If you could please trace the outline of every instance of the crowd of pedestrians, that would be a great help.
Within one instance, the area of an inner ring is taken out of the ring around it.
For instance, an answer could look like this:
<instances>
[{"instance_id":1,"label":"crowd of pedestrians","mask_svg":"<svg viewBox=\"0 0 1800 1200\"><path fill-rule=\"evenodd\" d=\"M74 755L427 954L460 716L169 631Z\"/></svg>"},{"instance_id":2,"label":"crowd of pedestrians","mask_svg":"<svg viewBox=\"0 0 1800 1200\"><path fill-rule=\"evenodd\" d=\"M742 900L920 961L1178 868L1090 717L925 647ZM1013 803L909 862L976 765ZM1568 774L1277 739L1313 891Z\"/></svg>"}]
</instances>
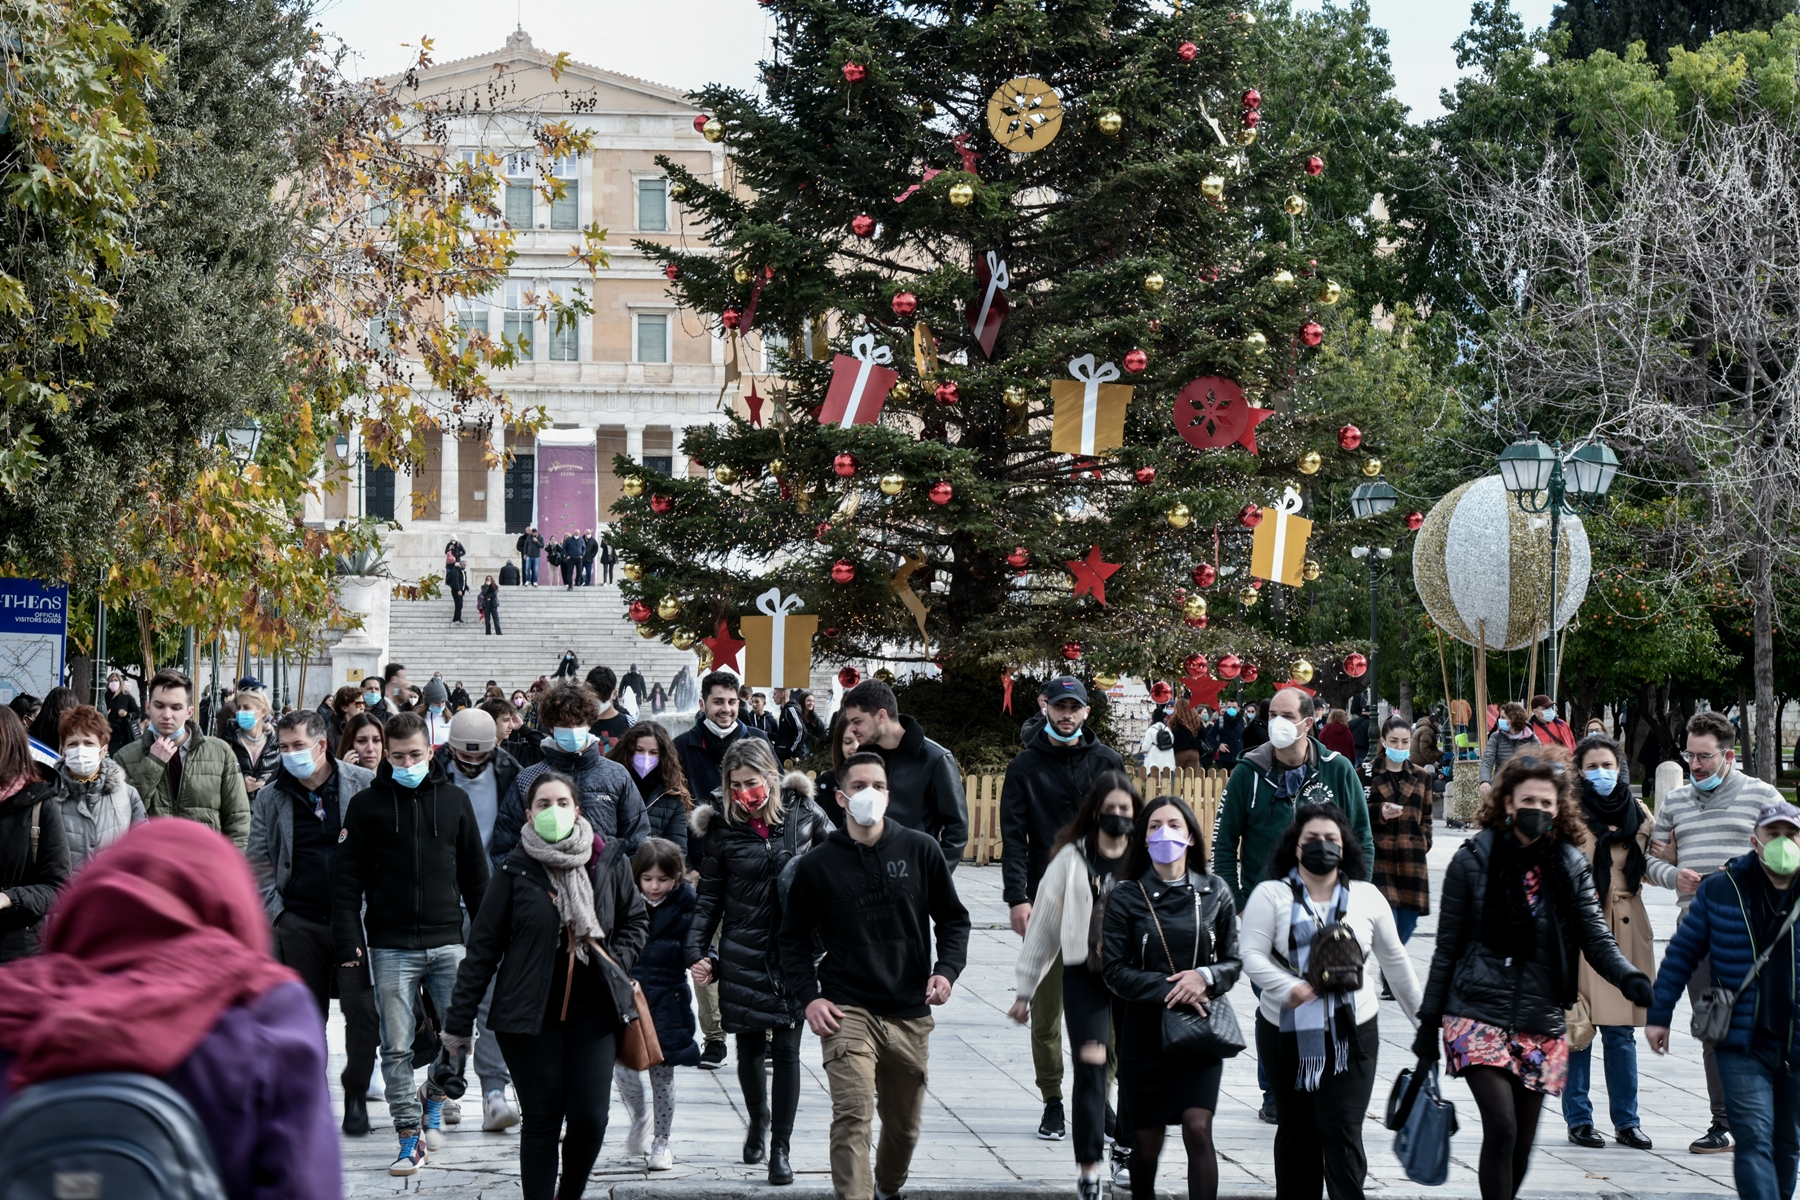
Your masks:
<instances>
[{"instance_id":1,"label":"crowd of pedestrians","mask_svg":"<svg viewBox=\"0 0 1800 1200\"><path fill-rule=\"evenodd\" d=\"M970 823L958 762L880 680L849 688L827 728L805 691L751 692L725 670L703 677L691 728L638 719L643 678L582 666L571 650L551 677L510 693L491 680L479 696L437 673L415 686L398 663L310 709L281 712L252 677L198 710L188 677L165 670L103 712L59 688L25 721L0 707L0 1105L20 1086L101 1071L137 1071L180 1096L210 1143L224 1196L340 1194L322 1031L335 999L344 1024L343 1135L368 1136L375 1066L397 1147L390 1174L416 1176L459 1123L472 1062L484 1131L517 1126L525 1200L578 1200L605 1141L614 1092L631 1118L622 1145L655 1173L676 1166L679 1068L719 1069L734 1052L747 1162L788 1186L803 1109L802 1045L818 1037L830 1099L829 1171L841 1200L892 1200L903 1192L920 1131L934 1017L967 965L972 922L955 886ZM1482 805L1437 888L1436 938L1422 980L1405 948L1435 900L1429 866L1442 761L1437 723L1330 707L1292 686L1260 703L1162 708L1133 749L1143 776L1099 736L1085 682L1065 675L1044 683L1005 775L999 814L1003 898L1020 945L1010 1017L1028 1028L1044 1140L1069 1139L1079 1200L1099 1200L1106 1171L1137 1200L1154 1196L1169 1127L1179 1128L1190 1200L1215 1200L1219 1184L1213 1125L1226 1057L1254 1050L1279 1198L1361 1200L1368 1173L1362 1131L1381 1073L1378 1017L1385 1002L1417 1030L1406 1065L1447 1067L1475 1097L1483 1200L1513 1200L1526 1176L1545 1097L1559 1096L1570 1143L1602 1148L1589 1091L1597 1046L1617 1144L1650 1150L1638 1109L1636 1030L1664 1054L1678 997L1717 1016L1702 1049L1713 1111L1692 1152L1732 1152L1740 1195L1787 1200L1800 1170L1800 1006L1795 997L1800 810L1737 765L1735 725L1703 711L1686 728L1688 780L1651 810L1635 797L1604 725L1578 740L1547 697L1498 706L1481 760ZM1158 786L1162 771L1222 762L1231 770L1212 821ZM1643 887L1673 888L1682 914L1659 972ZM1242 975L1251 989L1245 1030L1229 997ZM244 1098L277 1089L284 1103L266 1111ZM816 752L831 765L815 776L794 766Z\"/></svg>"}]
</instances>

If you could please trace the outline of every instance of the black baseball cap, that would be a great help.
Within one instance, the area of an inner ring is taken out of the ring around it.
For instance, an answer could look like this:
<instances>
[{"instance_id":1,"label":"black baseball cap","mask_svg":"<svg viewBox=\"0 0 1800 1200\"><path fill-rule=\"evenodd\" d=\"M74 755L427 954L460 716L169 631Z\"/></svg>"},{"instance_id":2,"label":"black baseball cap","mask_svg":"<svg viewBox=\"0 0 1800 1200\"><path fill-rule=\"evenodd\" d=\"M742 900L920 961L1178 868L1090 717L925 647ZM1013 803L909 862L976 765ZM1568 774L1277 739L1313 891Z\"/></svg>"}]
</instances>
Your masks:
<instances>
[{"instance_id":1,"label":"black baseball cap","mask_svg":"<svg viewBox=\"0 0 1800 1200\"><path fill-rule=\"evenodd\" d=\"M1088 694L1084 685L1080 679L1071 675L1063 675L1047 682L1040 693L1048 704L1054 704L1062 699L1074 699L1084 706L1090 705Z\"/></svg>"}]
</instances>

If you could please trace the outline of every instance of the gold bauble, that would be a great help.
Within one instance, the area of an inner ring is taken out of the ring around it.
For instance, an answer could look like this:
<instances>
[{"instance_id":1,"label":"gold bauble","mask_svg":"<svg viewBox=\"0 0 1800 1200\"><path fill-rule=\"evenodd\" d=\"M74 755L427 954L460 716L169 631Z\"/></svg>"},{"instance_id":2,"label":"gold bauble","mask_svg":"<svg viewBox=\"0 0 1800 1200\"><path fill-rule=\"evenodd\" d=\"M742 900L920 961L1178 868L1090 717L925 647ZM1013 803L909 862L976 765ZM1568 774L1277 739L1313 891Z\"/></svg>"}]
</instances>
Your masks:
<instances>
[{"instance_id":1,"label":"gold bauble","mask_svg":"<svg viewBox=\"0 0 1800 1200\"><path fill-rule=\"evenodd\" d=\"M1024 388L1015 385L1007 387L1004 391L1003 396L1004 402L1008 408L1017 411L1025 409L1029 404L1029 396Z\"/></svg>"},{"instance_id":2,"label":"gold bauble","mask_svg":"<svg viewBox=\"0 0 1800 1200\"><path fill-rule=\"evenodd\" d=\"M1144 290L1153 294L1158 294L1165 290L1166 284L1164 276L1156 272L1152 272L1144 278L1143 285Z\"/></svg>"},{"instance_id":3,"label":"gold bauble","mask_svg":"<svg viewBox=\"0 0 1800 1200\"><path fill-rule=\"evenodd\" d=\"M1188 596L1184 601L1182 607L1183 620L1196 621L1206 618L1208 609L1205 599L1198 594Z\"/></svg>"},{"instance_id":4,"label":"gold bauble","mask_svg":"<svg viewBox=\"0 0 1800 1200\"><path fill-rule=\"evenodd\" d=\"M684 628L677 628L671 632L670 641L674 648L685 651L691 648L697 640L698 636L695 632Z\"/></svg>"},{"instance_id":5,"label":"gold bauble","mask_svg":"<svg viewBox=\"0 0 1800 1200\"><path fill-rule=\"evenodd\" d=\"M718 143L722 141L724 136L724 127L721 121L715 116L706 121L702 128L702 136L710 143Z\"/></svg>"},{"instance_id":6,"label":"gold bauble","mask_svg":"<svg viewBox=\"0 0 1800 1200\"><path fill-rule=\"evenodd\" d=\"M908 402L912 397L912 386L906 381L902 380L896 382L889 391L890 398L899 403Z\"/></svg>"},{"instance_id":7,"label":"gold bauble","mask_svg":"<svg viewBox=\"0 0 1800 1200\"><path fill-rule=\"evenodd\" d=\"M1284 203L1284 209L1290 215L1297 216L1302 214L1306 211L1307 203L1304 197L1296 193L1288 196Z\"/></svg>"},{"instance_id":8,"label":"gold bauble","mask_svg":"<svg viewBox=\"0 0 1800 1200\"><path fill-rule=\"evenodd\" d=\"M1303 684L1308 683L1313 679L1315 672L1313 665L1305 659L1300 659L1295 661L1292 668L1291 677L1293 681Z\"/></svg>"},{"instance_id":9,"label":"gold bauble","mask_svg":"<svg viewBox=\"0 0 1800 1200\"><path fill-rule=\"evenodd\" d=\"M1117 684L1119 676L1111 674L1095 674L1092 678L1095 685L1102 690L1107 690Z\"/></svg>"},{"instance_id":10,"label":"gold bauble","mask_svg":"<svg viewBox=\"0 0 1800 1200\"><path fill-rule=\"evenodd\" d=\"M722 464L715 468L713 473L717 482L723 486L730 486L735 483L738 477L736 469L727 464Z\"/></svg>"},{"instance_id":11,"label":"gold bauble","mask_svg":"<svg viewBox=\"0 0 1800 1200\"><path fill-rule=\"evenodd\" d=\"M1318 303L1328 306L1335 305L1341 297L1342 291L1341 285L1336 280L1327 280L1324 286L1317 296Z\"/></svg>"},{"instance_id":12,"label":"gold bauble","mask_svg":"<svg viewBox=\"0 0 1800 1200\"><path fill-rule=\"evenodd\" d=\"M1100 132L1108 136L1115 136L1121 131L1123 123L1122 115L1114 110L1106 110L1096 120L1096 125Z\"/></svg>"},{"instance_id":13,"label":"gold bauble","mask_svg":"<svg viewBox=\"0 0 1800 1200\"><path fill-rule=\"evenodd\" d=\"M880 477L878 485L881 492L889 496L897 496L904 490L906 483L906 477L898 472L885 474Z\"/></svg>"},{"instance_id":14,"label":"gold bauble","mask_svg":"<svg viewBox=\"0 0 1800 1200\"><path fill-rule=\"evenodd\" d=\"M674 596L664 596L658 603L656 609L658 616L665 620L672 620L679 616L681 611L681 604Z\"/></svg>"},{"instance_id":15,"label":"gold bauble","mask_svg":"<svg viewBox=\"0 0 1800 1200\"><path fill-rule=\"evenodd\" d=\"M658 636L656 632L648 623L636 625L637 635L640 639L647 640L653 640Z\"/></svg>"},{"instance_id":16,"label":"gold bauble","mask_svg":"<svg viewBox=\"0 0 1800 1200\"><path fill-rule=\"evenodd\" d=\"M1246 586L1239 591L1238 601L1245 607L1253 607L1260 602L1260 591L1254 587Z\"/></svg>"},{"instance_id":17,"label":"gold bauble","mask_svg":"<svg viewBox=\"0 0 1800 1200\"><path fill-rule=\"evenodd\" d=\"M641 476L627 476L621 483L621 490L624 495L631 498L641 497L645 490L645 483Z\"/></svg>"},{"instance_id":18,"label":"gold bauble","mask_svg":"<svg viewBox=\"0 0 1800 1200\"><path fill-rule=\"evenodd\" d=\"M786 474L786 465L784 460L780 458L775 458L768 461L767 468L771 477L780 478Z\"/></svg>"},{"instance_id":19,"label":"gold bauble","mask_svg":"<svg viewBox=\"0 0 1800 1200\"><path fill-rule=\"evenodd\" d=\"M1245 347L1250 353L1261 355L1267 351L1267 338L1261 331L1253 331L1244 338Z\"/></svg>"},{"instance_id":20,"label":"gold bauble","mask_svg":"<svg viewBox=\"0 0 1800 1200\"><path fill-rule=\"evenodd\" d=\"M1186 528L1192 521L1192 510L1184 503L1178 502L1166 510L1165 516L1168 524L1172 527L1178 529Z\"/></svg>"},{"instance_id":21,"label":"gold bauble","mask_svg":"<svg viewBox=\"0 0 1800 1200\"><path fill-rule=\"evenodd\" d=\"M1377 457L1367 457L1362 464L1362 472L1365 476L1373 478L1381 474L1383 467L1382 461Z\"/></svg>"},{"instance_id":22,"label":"gold bauble","mask_svg":"<svg viewBox=\"0 0 1800 1200\"><path fill-rule=\"evenodd\" d=\"M1297 460L1297 467L1302 474L1309 475L1315 474L1322 468L1322 456L1316 451L1307 451Z\"/></svg>"},{"instance_id":23,"label":"gold bauble","mask_svg":"<svg viewBox=\"0 0 1800 1200\"><path fill-rule=\"evenodd\" d=\"M875 678L884 683L892 684L896 677L891 669L883 667L879 669L875 672Z\"/></svg>"},{"instance_id":24,"label":"gold bauble","mask_svg":"<svg viewBox=\"0 0 1800 1200\"><path fill-rule=\"evenodd\" d=\"M948 196L950 203L957 207L966 207L972 204L975 194L973 186L965 182L959 182L949 189Z\"/></svg>"},{"instance_id":25,"label":"gold bauble","mask_svg":"<svg viewBox=\"0 0 1800 1200\"><path fill-rule=\"evenodd\" d=\"M1207 198L1216 199L1221 196L1225 186L1225 180L1223 176L1216 174L1205 176L1201 184L1201 191Z\"/></svg>"},{"instance_id":26,"label":"gold bauble","mask_svg":"<svg viewBox=\"0 0 1800 1200\"><path fill-rule=\"evenodd\" d=\"M734 268L733 277L735 282L741 285L749 283L753 274L747 266L741 264Z\"/></svg>"},{"instance_id":27,"label":"gold bauble","mask_svg":"<svg viewBox=\"0 0 1800 1200\"><path fill-rule=\"evenodd\" d=\"M1056 511L1051 514L1054 525L1061 526L1065 521L1065 517L1060 511Z\"/></svg>"},{"instance_id":28,"label":"gold bauble","mask_svg":"<svg viewBox=\"0 0 1800 1200\"><path fill-rule=\"evenodd\" d=\"M1284 269L1277 272L1272 276L1272 282L1280 286L1287 287L1295 285L1295 278L1292 272Z\"/></svg>"},{"instance_id":29,"label":"gold bauble","mask_svg":"<svg viewBox=\"0 0 1800 1200\"><path fill-rule=\"evenodd\" d=\"M1302 576L1305 581L1314 581L1320 578L1322 574L1322 568L1316 560L1308 559L1303 562Z\"/></svg>"},{"instance_id":30,"label":"gold bauble","mask_svg":"<svg viewBox=\"0 0 1800 1200\"><path fill-rule=\"evenodd\" d=\"M1257 24L1257 19L1254 13L1247 10L1239 14L1241 22L1247 27L1253 27Z\"/></svg>"},{"instance_id":31,"label":"gold bauble","mask_svg":"<svg viewBox=\"0 0 1800 1200\"><path fill-rule=\"evenodd\" d=\"M1242 146L1247 146L1253 144L1257 137L1257 128L1250 126L1245 126L1239 130L1236 136L1237 143Z\"/></svg>"},{"instance_id":32,"label":"gold bauble","mask_svg":"<svg viewBox=\"0 0 1800 1200\"><path fill-rule=\"evenodd\" d=\"M632 582L641 582L644 576L643 568L637 563L627 563L622 566L621 571L625 579Z\"/></svg>"},{"instance_id":33,"label":"gold bauble","mask_svg":"<svg viewBox=\"0 0 1800 1200\"><path fill-rule=\"evenodd\" d=\"M675 180L669 184L668 191L669 198L679 201L685 198L687 191L687 186L682 180Z\"/></svg>"}]
</instances>

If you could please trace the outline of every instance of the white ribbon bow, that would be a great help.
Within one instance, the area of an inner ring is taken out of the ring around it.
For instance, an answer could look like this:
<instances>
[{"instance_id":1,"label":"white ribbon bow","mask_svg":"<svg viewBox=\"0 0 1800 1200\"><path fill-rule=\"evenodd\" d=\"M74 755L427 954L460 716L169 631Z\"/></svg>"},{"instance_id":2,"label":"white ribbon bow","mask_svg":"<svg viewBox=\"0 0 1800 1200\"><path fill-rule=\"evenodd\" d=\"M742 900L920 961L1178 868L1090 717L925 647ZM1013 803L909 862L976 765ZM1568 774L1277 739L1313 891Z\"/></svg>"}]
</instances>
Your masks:
<instances>
[{"instance_id":1,"label":"white ribbon bow","mask_svg":"<svg viewBox=\"0 0 1800 1200\"><path fill-rule=\"evenodd\" d=\"M986 258L990 279L973 329L979 340L993 301L998 291L1002 291L1010 288L1010 278L1005 260L999 259L996 251L987 251Z\"/></svg>"},{"instance_id":2,"label":"white ribbon bow","mask_svg":"<svg viewBox=\"0 0 1800 1200\"><path fill-rule=\"evenodd\" d=\"M758 596L756 602L758 609L771 618L771 666L770 687L787 687L784 671L785 655L785 628L787 615L803 607L804 600L795 594L783 597L777 586ZM872 336L866 340L872 343ZM860 343L866 339L856 339Z\"/></svg>"},{"instance_id":3,"label":"white ribbon bow","mask_svg":"<svg viewBox=\"0 0 1800 1200\"><path fill-rule=\"evenodd\" d=\"M1303 505L1302 497L1292 488L1285 488L1280 500L1273 509L1274 521L1270 577L1277 582L1285 582L1285 544L1289 517L1298 515Z\"/></svg>"},{"instance_id":4,"label":"white ribbon bow","mask_svg":"<svg viewBox=\"0 0 1800 1200\"><path fill-rule=\"evenodd\" d=\"M1091 457L1095 452L1099 389L1101 384L1115 381L1121 377L1119 366L1110 362L1101 365L1096 369L1095 355L1087 354L1072 360L1069 364L1070 375L1084 384L1084 391L1080 443L1080 454Z\"/></svg>"},{"instance_id":5,"label":"white ribbon bow","mask_svg":"<svg viewBox=\"0 0 1800 1200\"><path fill-rule=\"evenodd\" d=\"M846 403L840 427L847 429L853 425L872 369L876 364L887 365L892 362L892 351L887 345L875 346L875 334L866 334L852 340L852 354L859 362L859 370Z\"/></svg>"}]
</instances>

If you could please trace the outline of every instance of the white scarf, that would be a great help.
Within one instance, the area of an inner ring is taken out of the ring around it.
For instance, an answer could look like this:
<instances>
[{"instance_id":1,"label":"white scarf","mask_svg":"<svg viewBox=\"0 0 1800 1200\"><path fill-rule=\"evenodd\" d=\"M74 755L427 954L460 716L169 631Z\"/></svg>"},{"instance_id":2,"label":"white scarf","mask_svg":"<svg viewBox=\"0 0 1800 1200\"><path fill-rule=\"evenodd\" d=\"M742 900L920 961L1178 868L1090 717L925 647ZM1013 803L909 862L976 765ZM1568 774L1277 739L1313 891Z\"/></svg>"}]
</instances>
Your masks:
<instances>
[{"instance_id":1,"label":"white scarf","mask_svg":"<svg viewBox=\"0 0 1800 1200\"><path fill-rule=\"evenodd\" d=\"M1336 1019L1344 1008L1354 1004L1351 992L1332 996L1318 996L1303 1004L1283 1008L1280 1031L1295 1033L1299 1057L1298 1087L1307 1092L1317 1092L1321 1082L1326 1058L1325 1033L1331 1028L1335 1075L1347 1069L1349 1053L1342 1019ZM1290 969L1303 979L1307 972L1312 941L1318 930L1334 920L1341 921L1348 904L1348 889L1341 877L1330 903L1331 918L1314 909L1296 867L1287 876L1295 891L1290 916L1290 947L1294 956ZM1354 1025L1354 1012L1349 1013L1350 1023Z\"/></svg>"}]
</instances>

